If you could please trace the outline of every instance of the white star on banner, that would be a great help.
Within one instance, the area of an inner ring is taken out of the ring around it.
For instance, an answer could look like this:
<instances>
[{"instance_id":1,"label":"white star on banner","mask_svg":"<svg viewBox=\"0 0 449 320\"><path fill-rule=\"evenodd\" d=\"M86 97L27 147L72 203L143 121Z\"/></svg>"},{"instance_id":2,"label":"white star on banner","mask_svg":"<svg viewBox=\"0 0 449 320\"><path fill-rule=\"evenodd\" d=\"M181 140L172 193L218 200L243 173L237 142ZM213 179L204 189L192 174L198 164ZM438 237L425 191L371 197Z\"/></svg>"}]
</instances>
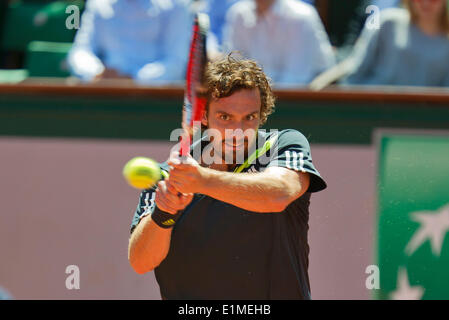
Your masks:
<instances>
[{"instance_id":1,"label":"white star on banner","mask_svg":"<svg viewBox=\"0 0 449 320\"><path fill-rule=\"evenodd\" d=\"M408 278L407 271L405 268L399 268L398 273L398 277L396 290L389 294L392 300L420 300L422 297L424 292L424 288L420 286L410 286Z\"/></svg>"},{"instance_id":2,"label":"white star on banner","mask_svg":"<svg viewBox=\"0 0 449 320\"><path fill-rule=\"evenodd\" d=\"M417 231L416 230L405 249L405 253L409 256L428 239L430 240L432 251L435 256L440 256L446 233L449 231L449 205L447 205L436 211L420 211L411 213L412 218L411 219L421 224Z\"/></svg>"}]
</instances>

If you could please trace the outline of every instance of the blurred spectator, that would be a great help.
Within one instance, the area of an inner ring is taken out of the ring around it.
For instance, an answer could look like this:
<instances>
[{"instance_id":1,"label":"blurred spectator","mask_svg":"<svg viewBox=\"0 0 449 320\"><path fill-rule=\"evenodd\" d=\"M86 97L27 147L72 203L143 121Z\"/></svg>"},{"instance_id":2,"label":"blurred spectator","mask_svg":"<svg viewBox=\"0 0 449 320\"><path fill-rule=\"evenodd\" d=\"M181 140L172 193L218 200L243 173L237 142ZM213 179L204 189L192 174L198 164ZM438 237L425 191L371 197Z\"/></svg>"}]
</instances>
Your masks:
<instances>
[{"instance_id":1,"label":"blurred spectator","mask_svg":"<svg viewBox=\"0 0 449 320\"><path fill-rule=\"evenodd\" d=\"M399 7L401 2L400 0L371 0L371 5L374 5L378 7L380 11L388 8Z\"/></svg>"},{"instance_id":2,"label":"blurred spectator","mask_svg":"<svg viewBox=\"0 0 449 320\"><path fill-rule=\"evenodd\" d=\"M337 60L341 60L345 58L349 55L365 24L366 19L376 12L369 6L374 5L380 10L392 7L396 7L400 4L400 0L345 0L343 6L341 1L331 0L316 0L316 7L324 23L325 27L330 39L331 44L338 49L337 54Z\"/></svg>"},{"instance_id":3,"label":"blurred spectator","mask_svg":"<svg viewBox=\"0 0 449 320\"><path fill-rule=\"evenodd\" d=\"M361 31L362 30L366 19L368 15L366 12L366 8L370 5L371 0L346 0L344 5L339 2L330 0L328 1L326 16L327 16L326 25L325 25L332 45L339 48L348 46L352 48Z\"/></svg>"},{"instance_id":4,"label":"blurred spectator","mask_svg":"<svg viewBox=\"0 0 449 320\"><path fill-rule=\"evenodd\" d=\"M384 9L380 15L380 28L376 29L366 26L355 46L354 51L350 58L352 71L347 80L349 84L394 85L441 86L449 86L449 20L446 0L408 0L404 2L406 9L398 8Z\"/></svg>"},{"instance_id":5,"label":"blurred spectator","mask_svg":"<svg viewBox=\"0 0 449 320\"><path fill-rule=\"evenodd\" d=\"M223 38L223 28L225 21L226 14L230 7L234 4L240 0L205 0L205 7L204 11L209 15L210 19L210 31L208 35L208 40L210 39L215 42L214 44L220 51L221 47ZM315 1L313 0L296 0L298 1L302 1L313 5Z\"/></svg>"},{"instance_id":6,"label":"blurred spectator","mask_svg":"<svg viewBox=\"0 0 449 320\"><path fill-rule=\"evenodd\" d=\"M243 0L232 6L227 15L223 38L224 47L226 51L238 50L246 56L256 60L262 65L265 71L277 85L302 85L308 83L319 73L330 67L334 64L335 58L328 38L321 21L314 7L301 1L293 0Z\"/></svg>"},{"instance_id":7,"label":"blurred spectator","mask_svg":"<svg viewBox=\"0 0 449 320\"><path fill-rule=\"evenodd\" d=\"M160 1L138 0L88 0L81 22L81 27L76 36L73 47L68 56L69 64L73 74L87 81L100 78L131 78L140 83L149 84L182 80L185 72L183 67L186 63L191 31L191 16L189 11L188 0L166 0Z\"/></svg>"},{"instance_id":8,"label":"blurred spectator","mask_svg":"<svg viewBox=\"0 0 449 320\"><path fill-rule=\"evenodd\" d=\"M210 19L210 32L208 37L213 38L216 42L218 47L220 47L222 43L222 30L224 25L225 19L226 14L229 8L239 0L206 0L206 5L205 12L209 15Z\"/></svg>"}]
</instances>

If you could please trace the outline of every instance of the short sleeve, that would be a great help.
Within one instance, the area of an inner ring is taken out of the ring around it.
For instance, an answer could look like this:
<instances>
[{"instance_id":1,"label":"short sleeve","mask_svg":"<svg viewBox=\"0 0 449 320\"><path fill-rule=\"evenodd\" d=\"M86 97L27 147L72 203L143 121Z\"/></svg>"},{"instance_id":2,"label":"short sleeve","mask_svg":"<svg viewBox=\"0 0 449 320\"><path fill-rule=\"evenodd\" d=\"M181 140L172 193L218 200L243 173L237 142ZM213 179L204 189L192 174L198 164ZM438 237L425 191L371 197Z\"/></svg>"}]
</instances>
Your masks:
<instances>
[{"instance_id":1,"label":"short sleeve","mask_svg":"<svg viewBox=\"0 0 449 320\"><path fill-rule=\"evenodd\" d=\"M291 129L280 131L279 133L269 163L267 167L284 167L299 172L306 172L310 173L310 184L307 192L318 192L328 187L318 171L315 167L312 161L312 157L309 143L304 135L298 131Z\"/></svg>"},{"instance_id":2,"label":"short sleeve","mask_svg":"<svg viewBox=\"0 0 449 320\"><path fill-rule=\"evenodd\" d=\"M135 228L143 217L149 215L154 211L155 207L155 194L156 196L155 188L151 189L147 189L142 191L139 197L139 202L135 211L134 214L131 225L131 229L130 232L132 233Z\"/></svg>"},{"instance_id":3,"label":"short sleeve","mask_svg":"<svg viewBox=\"0 0 449 320\"><path fill-rule=\"evenodd\" d=\"M156 193L156 186L149 189L142 190L139 197L139 201L136 209L133 216L130 231L131 234L137 225L141 219L153 213L156 207L155 199ZM162 171L168 171L168 168L165 162L164 164L160 164Z\"/></svg>"}]
</instances>

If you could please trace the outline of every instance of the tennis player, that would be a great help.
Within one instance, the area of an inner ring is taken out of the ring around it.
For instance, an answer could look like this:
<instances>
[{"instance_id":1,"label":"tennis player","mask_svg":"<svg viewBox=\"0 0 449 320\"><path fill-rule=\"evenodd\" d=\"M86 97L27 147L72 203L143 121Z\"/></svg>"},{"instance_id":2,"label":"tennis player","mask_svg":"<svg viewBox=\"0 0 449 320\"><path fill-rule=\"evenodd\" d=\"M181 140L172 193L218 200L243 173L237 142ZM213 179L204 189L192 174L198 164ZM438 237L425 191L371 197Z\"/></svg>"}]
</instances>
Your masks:
<instances>
[{"instance_id":1,"label":"tennis player","mask_svg":"<svg viewBox=\"0 0 449 320\"><path fill-rule=\"evenodd\" d=\"M169 173L168 177L158 183L157 187L143 191L132 221L129 245L129 261L136 272L142 274L154 270L163 299L311 299L308 271L308 222L311 193L326 189L326 184L314 166L308 141L299 131L289 129L276 132L267 132L260 129L274 109L274 98L268 78L254 61L229 57L209 64L206 73L206 83L208 95L207 109L202 120L203 127L213 134L205 134L203 139L192 144L191 153L197 146L201 146L200 158L191 156L180 158L178 152L172 152L161 168ZM269 151L239 172L239 153L247 157L254 150L264 148L266 141L274 141ZM228 132L239 132L230 137Z\"/></svg>"}]
</instances>

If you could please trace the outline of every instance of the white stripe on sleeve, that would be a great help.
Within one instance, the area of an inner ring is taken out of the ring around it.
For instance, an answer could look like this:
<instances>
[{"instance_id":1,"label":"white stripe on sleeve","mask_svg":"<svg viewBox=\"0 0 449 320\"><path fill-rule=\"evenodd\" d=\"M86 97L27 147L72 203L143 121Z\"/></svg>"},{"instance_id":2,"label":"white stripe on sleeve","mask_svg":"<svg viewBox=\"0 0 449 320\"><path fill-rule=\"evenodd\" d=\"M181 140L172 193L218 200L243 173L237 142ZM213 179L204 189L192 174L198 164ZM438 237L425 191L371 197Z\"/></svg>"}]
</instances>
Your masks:
<instances>
[{"instance_id":1,"label":"white stripe on sleeve","mask_svg":"<svg viewBox=\"0 0 449 320\"><path fill-rule=\"evenodd\" d=\"M291 168L290 163L290 151L287 151L285 152L286 156L286 166L287 168Z\"/></svg>"},{"instance_id":2,"label":"white stripe on sleeve","mask_svg":"<svg viewBox=\"0 0 449 320\"><path fill-rule=\"evenodd\" d=\"M303 172L306 172L304 168L304 155L302 152L298 155L300 155L300 166L299 170Z\"/></svg>"},{"instance_id":3,"label":"white stripe on sleeve","mask_svg":"<svg viewBox=\"0 0 449 320\"><path fill-rule=\"evenodd\" d=\"M291 152L293 153L293 169L297 171L298 169L297 164L298 156L296 152L295 151Z\"/></svg>"},{"instance_id":4,"label":"white stripe on sleeve","mask_svg":"<svg viewBox=\"0 0 449 320\"><path fill-rule=\"evenodd\" d=\"M144 211L142 215L138 218L140 219L152 213L155 205L155 197L156 193L152 191L152 195L150 200L149 197L150 193L147 193L144 200L145 206L143 207Z\"/></svg>"}]
</instances>

